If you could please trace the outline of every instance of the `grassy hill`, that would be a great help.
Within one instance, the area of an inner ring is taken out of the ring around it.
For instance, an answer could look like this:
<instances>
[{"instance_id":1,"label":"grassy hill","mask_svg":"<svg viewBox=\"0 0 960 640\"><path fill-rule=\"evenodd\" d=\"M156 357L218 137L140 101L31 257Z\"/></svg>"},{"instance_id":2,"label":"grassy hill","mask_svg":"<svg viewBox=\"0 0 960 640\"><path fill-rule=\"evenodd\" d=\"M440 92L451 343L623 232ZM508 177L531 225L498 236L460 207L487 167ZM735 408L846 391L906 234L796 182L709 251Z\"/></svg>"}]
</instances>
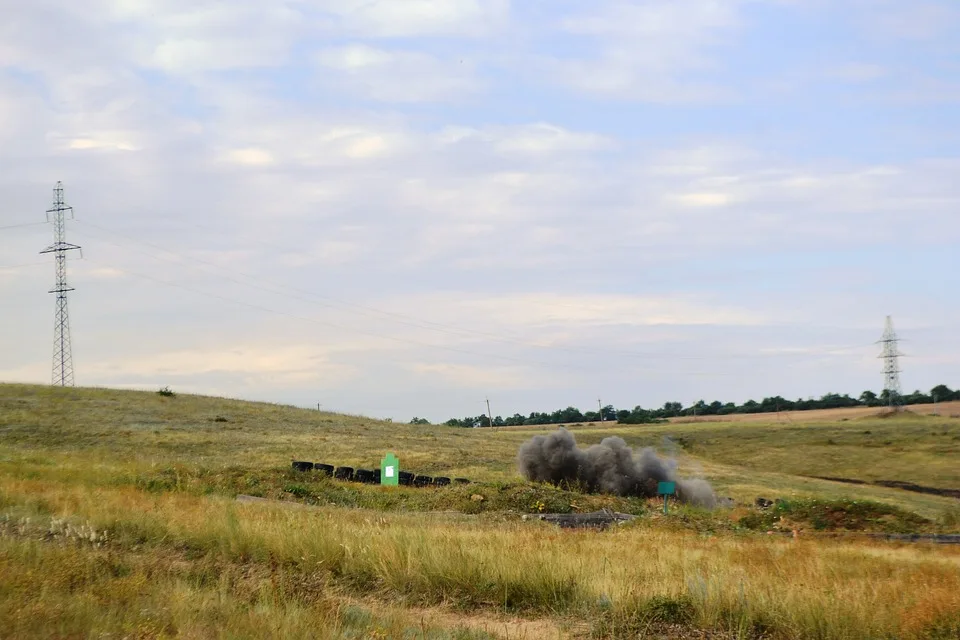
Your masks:
<instances>
[{"instance_id":1,"label":"grassy hill","mask_svg":"<svg viewBox=\"0 0 960 640\"><path fill-rule=\"evenodd\" d=\"M153 474L161 484L172 469L178 469L182 480L202 476L210 487L256 494L265 488L237 484L259 478L260 484L282 482L293 459L376 469L387 450L397 453L404 468L421 473L492 482L519 481L514 459L519 446L535 434L550 432L554 427L517 427L505 429L462 429L431 425L413 426L271 404L185 395L164 397L156 393L99 389L69 389L24 385L0 385L0 435L7 465L13 450L21 462L37 451L54 463L47 470L56 474L115 473L149 482ZM682 474L703 474L721 494L748 503L759 497L849 497L878 500L933 518L956 504L956 500L875 486L858 486L817 479L811 476L902 481L946 489L960 489L960 419L906 413L891 418L863 413L852 419L816 420L808 422L761 421L750 415L744 422L712 421L650 425L568 425L582 447L618 434L632 447L652 446L679 459Z\"/></svg>"},{"instance_id":2,"label":"grassy hill","mask_svg":"<svg viewBox=\"0 0 960 640\"><path fill-rule=\"evenodd\" d=\"M522 481L514 468L519 444L553 427L467 430L432 425L414 426L262 403L144 392L0 384L0 629L19 637L92 635L294 637L634 637L646 627L675 638L699 629L723 637L954 637L960 630L960 550L818 539L815 529L948 532L960 528L960 500L869 484L851 484L812 477L911 482L928 488L960 489L960 419L917 414L836 416L800 423L799 417L642 425L570 425L582 447L615 433L634 446L651 446L678 457L682 475L702 475L738 505L711 513L683 507L666 517L643 499L580 495ZM419 473L469 477L473 485L440 489L395 489L338 482L290 470L291 459L375 468L386 451L396 452L403 467ZM521 512L594 510L603 506L641 515L637 521L612 532L568 532L520 519ZM776 510L760 511L752 505L756 496L786 500ZM236 504L238 493L282 500L274 504ZM763 534L793 528L803 530L799 539Z\"/></svg>"}]
</instances>

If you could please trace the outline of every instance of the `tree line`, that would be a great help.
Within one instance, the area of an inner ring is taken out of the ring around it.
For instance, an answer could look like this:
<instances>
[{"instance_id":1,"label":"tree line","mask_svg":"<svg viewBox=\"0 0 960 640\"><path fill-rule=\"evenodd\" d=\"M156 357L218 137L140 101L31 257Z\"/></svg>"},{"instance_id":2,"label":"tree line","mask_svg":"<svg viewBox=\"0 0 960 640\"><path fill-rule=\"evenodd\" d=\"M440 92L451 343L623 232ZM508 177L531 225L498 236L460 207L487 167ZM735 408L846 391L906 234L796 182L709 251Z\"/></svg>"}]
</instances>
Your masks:
<instances>
[{"instance_id":1,"label":"tree line","mask_svg":"<svg viewBox=\"0 0 960 640\"><path fill-rule=\"evenodd\" d=\"M818 398L789 400L779 396L765 398L761 401L749 400L740 405L732 402L723 403L719 401L708 403L702 400L685 408L681 402L667 402L659 409L645 409L639 405L631 409L615 409L611 404L596 411L582 412L573 406L548 413L532 412L528 417L518 413L508 417L483 415L452 418L444 423L446 426L470 428L476 427L503 426L541 425L609 421L624 424L641 424L661 422L668 418L777 412L782 411L800 411L854 407L880 407L891 405L890 393L886 390L879 394L868 390L854 398L847 394L828 393ZM942 383L926 394L918 390L894 399L898 405L913 405L960 400L960 390L952 390ZM428 424L426 419L414 418L410 424Z\"/></svg>"}]
</instances>

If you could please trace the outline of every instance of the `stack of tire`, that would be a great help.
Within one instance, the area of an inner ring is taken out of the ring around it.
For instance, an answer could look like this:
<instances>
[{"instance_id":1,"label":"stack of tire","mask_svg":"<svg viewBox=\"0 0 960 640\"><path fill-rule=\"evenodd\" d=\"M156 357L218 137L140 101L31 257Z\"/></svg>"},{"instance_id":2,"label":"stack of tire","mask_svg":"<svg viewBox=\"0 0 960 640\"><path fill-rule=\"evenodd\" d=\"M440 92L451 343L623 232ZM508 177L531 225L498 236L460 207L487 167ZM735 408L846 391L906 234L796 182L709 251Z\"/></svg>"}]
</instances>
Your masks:
<instances>
[{"instance_id":1,"label":"stack of tire","mask_svg":"<svg viewBox=\"0 0 960 640\"><path fill-rule=\"evenodd\" d=\"M325 476L344 481L351 481L366 484L381 484L381 470L357 469L345 466L337 467L328 464L303 461L292 461L292 468L299 472L316 471ZM446 487L453 483L463 485L468 484L472 481L465 478L455 478L451 481L449 477L435 477L424 475L418 475L405 471L399 471L398 484L402 486L411 486L419 488L430 487Z\"/></svg>"}]
</instances>

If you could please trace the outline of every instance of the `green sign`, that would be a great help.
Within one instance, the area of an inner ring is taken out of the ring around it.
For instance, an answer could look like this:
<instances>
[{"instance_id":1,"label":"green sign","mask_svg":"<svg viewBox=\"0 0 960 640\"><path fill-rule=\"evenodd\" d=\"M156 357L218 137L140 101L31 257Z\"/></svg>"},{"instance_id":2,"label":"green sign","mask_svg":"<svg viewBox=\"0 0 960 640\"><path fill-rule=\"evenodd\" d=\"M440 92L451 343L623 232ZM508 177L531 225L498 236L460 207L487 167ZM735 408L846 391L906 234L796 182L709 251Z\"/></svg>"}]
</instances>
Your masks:
<instances>
[{"instance_id":1,"label":"green sign","mask_svg":"<svg viewBox=\"0 0 960 640\"><path fill-rule=\"evenodd\" d=\"M669 497L675 494L676 486L676 482L658 482L658 494L664 496L664 514L668 514L668 509Z\"/></svg>"},{"instance_id":2,"label":"green sign","mask_svg":"<svg viewBox=\"0 0 960 640\"><path fill-rule=\"evenodd\" d=\"M658 495L673 495L676 490L676 482L658 482Z\"/></svg>"},{"instance_id":3,"label":"green sign","mask_svg":"<svg viewBox=\"0 0 960 640\"><path fill-rule=\"evenodd\" d=\"M387 453L381 462L381 485L388 486L398 486L399 474L399 460L393 453Z\"/></svg>"}]
</instances>

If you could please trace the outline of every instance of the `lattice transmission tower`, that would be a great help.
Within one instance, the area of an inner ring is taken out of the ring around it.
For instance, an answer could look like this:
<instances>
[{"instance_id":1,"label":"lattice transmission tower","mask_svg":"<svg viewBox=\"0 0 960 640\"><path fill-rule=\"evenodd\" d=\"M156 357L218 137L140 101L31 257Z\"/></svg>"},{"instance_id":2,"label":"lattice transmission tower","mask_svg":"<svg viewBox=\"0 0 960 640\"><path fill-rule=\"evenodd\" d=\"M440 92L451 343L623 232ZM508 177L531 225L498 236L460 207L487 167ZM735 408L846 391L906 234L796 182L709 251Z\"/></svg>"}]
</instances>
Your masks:
<instances>
[{"instance_id":1,"label":"lattice transmission tower","mask_svg":"<svg viewBox=\"0 0 960 640\"><path fill-rule=\"evenodd\" d=\"M882 352L879 357L883 360L884 390L888 396L889 405L893 410L901 406L901 392L899 360L900 353L898 347L899 339L894 329L892 317L886 316L885 330L882 338L879 342L882 346Z\"/></svg>"},{"instance_id":2,"label":"lattice transmission tower","mask_svg":"<svg viewBox=\"0 0 960 640\"><path fill-rule=\"evenodd\" d=\"M56 295L55 324L52 374L52 385L57 386L74 386L74 378L67 298L67 292L75 290L67 284L66 253L72 250L81 250L80 246L65 242L65 212L73 216L72 207L65 206L62 183L58 181L54 187L52 208L47 210L47 220L54 223L54 243L39 253L51 253L55 254L56 274L56 286L48 292Z\"/></svg>"}]
</instances>

